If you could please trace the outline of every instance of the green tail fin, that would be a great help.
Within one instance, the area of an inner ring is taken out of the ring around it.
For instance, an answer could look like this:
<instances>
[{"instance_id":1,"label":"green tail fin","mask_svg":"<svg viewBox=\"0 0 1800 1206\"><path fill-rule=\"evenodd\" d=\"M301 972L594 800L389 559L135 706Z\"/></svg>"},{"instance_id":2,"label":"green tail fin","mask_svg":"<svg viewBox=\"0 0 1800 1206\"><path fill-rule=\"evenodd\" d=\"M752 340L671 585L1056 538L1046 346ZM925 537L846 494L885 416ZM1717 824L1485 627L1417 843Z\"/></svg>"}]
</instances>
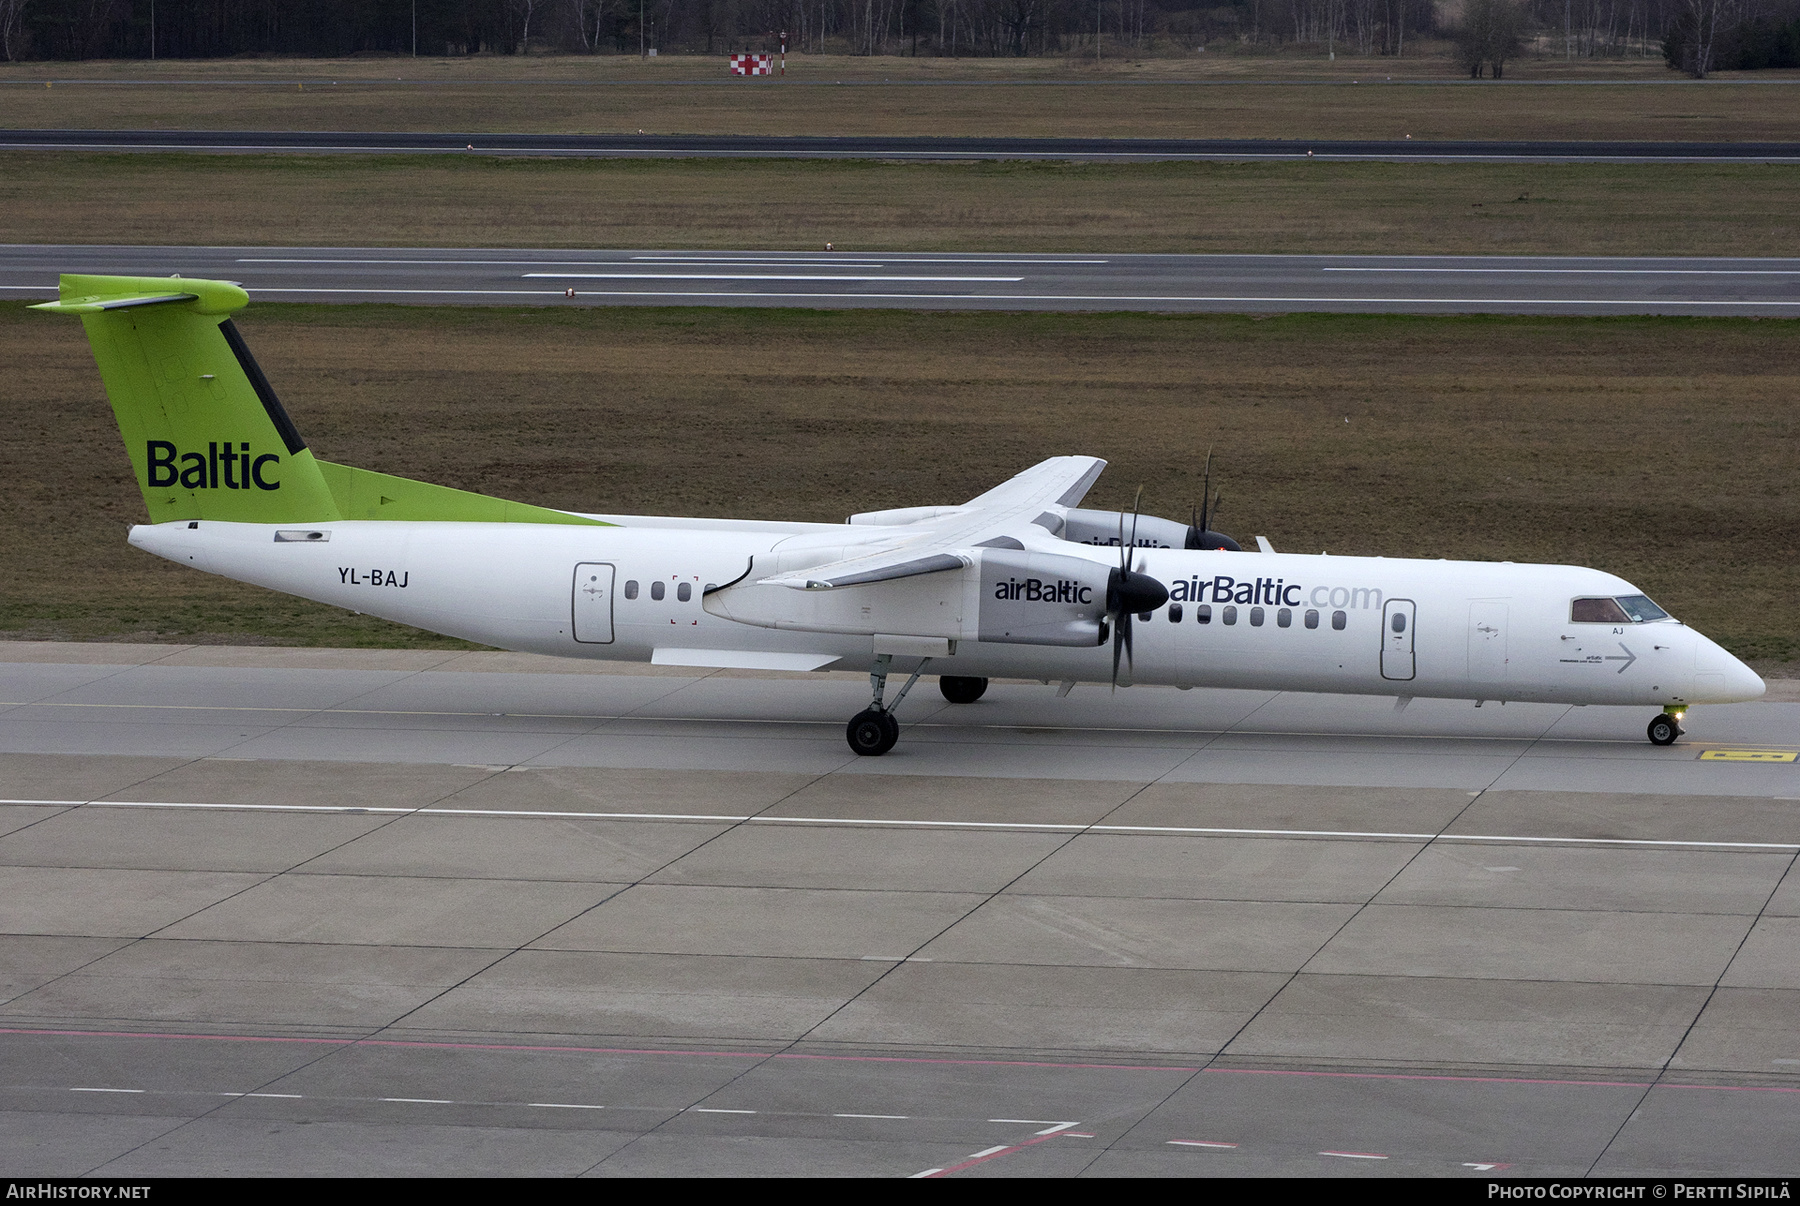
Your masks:
<instances>
[{"instance_id":1,"label":"green tail fin","mask_svg":"<svg viewBox=\"0 0 1800 1206\"><path fill-rule=\"evenodd\" d=\"M36 308L80 314L152 522L203 519L267 523L330 521L341 515L308 450L228 317L248 303L246 292L230 283L179 279L63 275L59 300Z\"/></svg>"},{"instance_id":2,"label":"green tail fin","mask_svg":"<svg viewBox=\"0 0 1800 1206\"><path fill-rule=\"evenodd\" d=\"M189 279L62 275L59 300L33 308L81 316L152 522L199 519L259 523L316 523L349 518L598 524L579 516L314 460L229 316L249 302L243 288L228 282Z\"/></svg>"}]
</instances>

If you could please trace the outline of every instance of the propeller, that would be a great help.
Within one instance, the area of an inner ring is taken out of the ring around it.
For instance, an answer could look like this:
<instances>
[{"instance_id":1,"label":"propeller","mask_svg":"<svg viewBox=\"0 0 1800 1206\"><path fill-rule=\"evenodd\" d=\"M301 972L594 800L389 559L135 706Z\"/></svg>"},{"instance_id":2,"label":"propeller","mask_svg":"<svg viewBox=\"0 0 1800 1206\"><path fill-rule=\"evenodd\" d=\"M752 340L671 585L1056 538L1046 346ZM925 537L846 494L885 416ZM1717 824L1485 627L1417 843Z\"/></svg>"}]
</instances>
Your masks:
<instances>
[{"instance_id":1,"label":"propeller","mask_svg":"<svg viewBox=\"0 0 1800 1206\"><path fill-rule=\"evenodd\" d=\"M1210 530L1210 522L1215 518L1222 499L1222 492L1212 496L1209 507L1210 477L1213 452L1209 449L1204 472L1201 501L1196 514L1193 508L1190 514L1190 526L1184 546L1189 550L1215 550L1242 551L1240 545L1232 538L1221 533Z\"/></svg>"},{"instance_id":2,"label":"propeller","mask_svg":"<svg viewBox=\"0 0 1800 1206\"><path fill-rule=\"evenodd\" d=\"M1125 538L1124 513L1120 513L1120 566L1109 573L1106 602L1106 618L1112 633L1112 684L1116 691L1122 654L1129 669L1132 665L1132 622L1134 614L1150 612L1160 608L1169 598L1168 590L1161 582L1133 567L1136 556L1135 540L1142 493L1141 485L1134 500L1130 539Z\"/></svg>"}]
</instances>

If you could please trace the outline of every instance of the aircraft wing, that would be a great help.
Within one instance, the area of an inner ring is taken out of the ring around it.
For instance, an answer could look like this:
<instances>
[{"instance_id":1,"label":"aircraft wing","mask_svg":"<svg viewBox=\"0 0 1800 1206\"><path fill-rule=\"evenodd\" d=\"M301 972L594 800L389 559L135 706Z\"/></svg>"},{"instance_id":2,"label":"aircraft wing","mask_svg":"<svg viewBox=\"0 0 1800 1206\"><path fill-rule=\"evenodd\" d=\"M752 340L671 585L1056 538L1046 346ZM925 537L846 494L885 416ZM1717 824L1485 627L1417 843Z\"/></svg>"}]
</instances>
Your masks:
<instances>
[{"instance_id":1,"label":"aircraft wing","mask_svg":"<svg viewBox=\"0 0 1800 1206\"><path fill-rule=\"evenodd\" d=\"M1081 455L1047 459L973 499L951 514L909 525L891 541L885 541L853 557L764 579L760 583L806 590L828 590L963 568L973 562L967 550L977 547L1023 548L1034 521L1050 506L1072 506L1079 502L1106 466L1106 461Z\"/></svg>"},{"instance_id":2,"label":"aircraft wing","mask_svg":"<svg viewBox=\"0 0 1800 1206\"><path fill-rule=\"evenodd\" d=\"M1107 462L1098 458L1082 456L1062 456L1045 460L971 500L964 506L972 508L1059 505L1073 507L1079 503L1106 467Z\"/></svg>"}]
</instances>

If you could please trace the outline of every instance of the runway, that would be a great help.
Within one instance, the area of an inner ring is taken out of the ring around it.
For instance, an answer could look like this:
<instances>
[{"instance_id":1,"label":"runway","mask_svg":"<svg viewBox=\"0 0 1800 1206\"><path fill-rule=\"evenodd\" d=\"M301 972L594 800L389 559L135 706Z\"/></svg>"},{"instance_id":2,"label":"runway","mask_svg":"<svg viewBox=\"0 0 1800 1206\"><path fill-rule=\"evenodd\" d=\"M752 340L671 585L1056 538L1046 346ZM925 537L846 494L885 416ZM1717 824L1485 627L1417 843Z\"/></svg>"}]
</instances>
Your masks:
<instances>
[{"instance_id":1,"label":"runway","mask_svg":"<svg viewBox=\"0 0 1800 1206\"><path fill-rule=\"evenodd\" d=\"M924 686L905 701L901 745L881 760L850 755L841 728L868 690L860 674L778 675L571 663L504 653L0 644L0 969L0 1129L18 1175L401 1174L1286 1175L1789 1175L1800 1112L1800 761L1800 691L1779 682L1770 702L1695 710L1684 742L1661 750L1642 740L1643 710L1454 703L1132 688L1121 692L998 682L979 704L952 707Z\"/></svg>"},{"instance_id":2,"label":"runway","mask_svg":"<svg viewBox=\"0 0 1800 1206\"><path fill-rule=\"evenodd\" d=\"M851 251L541 250L414 248L259 248L0 245L0 297L53 299L61 272L220 278L242 282L254 298L265 300L478 305L693 305L1065 311L1459 313L1785 316L1800 313L1800 259L1537 257L1276 256L892 253Z\"/></svg>"},{"instance_id":3,"label":"runway","mask_svg":"<svg viewBox=\"0 0 1800 1206\"><path fill-rule=\"evenodd\" d=\"M512 134L496 133L0 129L0 150L181 151L245 154L464 154L606 158L783 158L917 160L1030 160L1116 162L1290 160L1312 158L1341 161L1438 162L1674 162L1800 163L1800 144L1786 142L1379 140L1185 139L696 135L626 134Z\"/></svg>"}]
</instances>

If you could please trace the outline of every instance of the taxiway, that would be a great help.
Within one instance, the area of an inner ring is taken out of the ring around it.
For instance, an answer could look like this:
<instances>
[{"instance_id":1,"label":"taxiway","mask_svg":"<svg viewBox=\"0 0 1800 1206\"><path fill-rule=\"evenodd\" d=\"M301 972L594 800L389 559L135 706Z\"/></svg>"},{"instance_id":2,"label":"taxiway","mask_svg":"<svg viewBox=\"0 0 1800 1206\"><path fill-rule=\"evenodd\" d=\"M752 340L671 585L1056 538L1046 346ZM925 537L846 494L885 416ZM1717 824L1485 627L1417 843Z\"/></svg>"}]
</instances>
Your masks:
<instances>
[{"instance_id":1,"label":"taxiway","mask_svg":"<svg viewBox=\"0 0 1800 1206\"><path fill-rule=\"evenodd\" d=\"M17 1173L121 1176L291 1173L682 1174L1787 1174L1800 1115L1800 764L1800 693L1778 682L1771 702L1695 710L1686 742L1661 750L1642 741L1643 710L1453 703L1134 688L1119 692L998 682L979 704L951 707L923 688L906 700L902 744L881 760L849 755L841 727L868 690L860 674L788 676L591 665L504 654L11 643L0 647L1 1125Z\"/></svg>"}]
</instances>

